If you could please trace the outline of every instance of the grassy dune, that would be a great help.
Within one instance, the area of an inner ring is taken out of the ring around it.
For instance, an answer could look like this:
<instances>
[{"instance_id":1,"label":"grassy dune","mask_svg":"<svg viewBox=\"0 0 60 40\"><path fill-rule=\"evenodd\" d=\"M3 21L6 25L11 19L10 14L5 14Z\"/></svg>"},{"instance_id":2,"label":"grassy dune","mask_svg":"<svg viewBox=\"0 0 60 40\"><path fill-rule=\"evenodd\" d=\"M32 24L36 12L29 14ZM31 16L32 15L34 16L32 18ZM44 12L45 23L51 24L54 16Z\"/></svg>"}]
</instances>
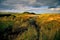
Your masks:
<instances>
[{"instance_id":1,"label":"grassy dune","mask_svg":"<svg viewBox=\"0 0 60 40\"><path fill-rule=\"evenodd\" d=\"M15 13L14 15L13 13L11 14L12 13L8 14L10 15L6 14L6 17L4 13L2 14L0 13L1 16L2 15L1 17L0 15L0 36L0 40L60 40L60 14L58 13L59 14L54 13L56 14L31 14L27 13L23 14L25 13L21 14Z\"/></svg>"}]
</instances>

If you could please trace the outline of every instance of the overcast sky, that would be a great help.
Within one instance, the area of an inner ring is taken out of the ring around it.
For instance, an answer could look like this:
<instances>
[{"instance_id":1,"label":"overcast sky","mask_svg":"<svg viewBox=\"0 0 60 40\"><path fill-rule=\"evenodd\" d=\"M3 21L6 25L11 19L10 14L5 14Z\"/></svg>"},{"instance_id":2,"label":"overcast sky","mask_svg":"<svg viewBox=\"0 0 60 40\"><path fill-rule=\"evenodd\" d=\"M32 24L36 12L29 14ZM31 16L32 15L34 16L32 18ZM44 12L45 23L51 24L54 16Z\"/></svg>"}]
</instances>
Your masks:
<instances>
[{"instance_id":1,"label":"overcast sky","mask_svg":"<svg viewBox=\"0 0 60 40\"><path fill-rule=\"evenodd\" d=\"M60 12L60 0L0 0L0 11L9 11L18 12L16 11L21 12L26 11L39 13L50 12Z\"/></svg>"}]
</instances>

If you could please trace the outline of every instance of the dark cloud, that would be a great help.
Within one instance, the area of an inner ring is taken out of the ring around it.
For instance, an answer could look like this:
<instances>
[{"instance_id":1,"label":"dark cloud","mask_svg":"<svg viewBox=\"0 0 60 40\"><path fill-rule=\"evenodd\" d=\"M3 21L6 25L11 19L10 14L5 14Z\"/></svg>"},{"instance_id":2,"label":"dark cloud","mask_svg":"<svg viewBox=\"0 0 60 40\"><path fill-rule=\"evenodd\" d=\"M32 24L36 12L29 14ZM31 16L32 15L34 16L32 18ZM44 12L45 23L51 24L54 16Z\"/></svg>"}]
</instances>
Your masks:
<instances>
[{"instance_id":1,"label":"dark cloud","mask_svg":"<svg viewBox=\"0 0 60 40\"><path fill-rule=\"evenodd\" d=\"M55 8L60 5L60 0L36 0L37 4L38 2L42 4L41 6L48 6L50 8Z\"/></svg>"},{"instance_id":2,"label":"dark cloud","mask_svg":"<svg viewBox=\"0 0 60 40\"><path fill-rule=\"evenodd\" d=\"M58 0L58 4L56 5L60 5L60 0Z\"/></svg>"},{"instance_id":3,"label":"dark cloud","mask_svg":"<svg viewBox=\"0 0 60 40\"><path fill-rule=\"evenodd\" d=\"M23 7L27 7L25 6L32 7L39 8L43 6L48 6L48 8L55 8L60 7L60 0L0 0L0 9L14 9L14 8L18 9L18 5L20 7L22 7L23 4Z\"/></svg>"},{"instance_id":4,"label":"dark cloud","mask_svg":"<svg viewBox=\"0 0 60 40\"><path fill-rule=\"evenodd\" d=\"M0 0L0 4L5 1L7 0Z\"/></svg>"},{"instance_id":5,"label":"dark cloud","mask_svg":"<svg viewBox=\"0 0 60 40\"><path fill-rule=\"evenodd\" d=\"M47 8L57 8L57 6L50 6Z\"/></svg>"},{"instance_id":6,"label":"dark cloud","mask_svg":"<svg viewBox=\"0 0 60 40\"><path fill-rule=\"evenodd\" d=\"M51 6L50 4L49 8L55 8L60 7L60 0L58 0L54 3L56 4Z\"/></svg>"},{"instance_id":7,"label":"dark cloud","mask_svg":"<svg viewBox=\"0 0 60 40\"><path fill-rule=\"evenodd\" d=\"M0 10L2 10L9 9L9 10L13 9L11 6L3 5L0 4Z\"/></svg>"}]
</instances>

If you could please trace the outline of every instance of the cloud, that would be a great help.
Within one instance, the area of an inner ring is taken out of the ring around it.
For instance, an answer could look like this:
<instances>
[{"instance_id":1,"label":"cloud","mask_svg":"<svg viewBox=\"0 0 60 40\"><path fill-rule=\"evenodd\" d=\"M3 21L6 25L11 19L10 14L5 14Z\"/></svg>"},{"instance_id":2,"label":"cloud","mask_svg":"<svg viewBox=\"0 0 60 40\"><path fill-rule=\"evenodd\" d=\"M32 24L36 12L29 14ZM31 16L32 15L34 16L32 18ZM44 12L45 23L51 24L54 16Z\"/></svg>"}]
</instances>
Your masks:
<instances>
[{"instance_id":1,"label":"cloud","mask_svg":"<svg viewBox=\"0 0 60 40\"><path fill-rule=\"evenodd\" d=\"M49 8L51 9L45 8L29 8L31 9L23 10L0 10L0 12L24 12L24 11L37 13L60 13L60 8Z\"/></svg>"},{"instance_id":2,"label":"cloud","mask_svg":"<svg viewBox=\"0 0 60 40\"><path fill-rule=\"evenodd\" d=\"M60 0L0 0L0 10L20 10L20 11L34 11L34 12L43 12L43 10L47 10L47 11L53 11L53 12L58 10L60 11ZM53 10L52 8L54 8ZM40 11L39 11L40 10ZM41 10L42 10L42 11Z\"/></svg>"},{"instance_id":3,"label":"cloud","mask_svg":"<svg viewBox=\"0 0 60 40\"><path fill-rule=\"evenodd\" d=\"M6 5L1 5L0 3L0 10L4 10L8 9L6 10L10 9L9 10L13 9L12 6L8 5L10 6Z\"/></svg>"},{"instance_id":4,"label":"cloud","mask_svg":"<svg viewBox=\"0 0 60 40\"><path fill-rule=\"evenodd\" d=\"M29 6L36 7L45 6L49 6L51 9L53 7L54 8L59 5L60 5L60 0L7 0L5 1L1 4L10 5L12 6L16 4L21 4L25 6Z\"/></svg>"},{"instance_id":5,"label":"cloud","mask_svg":"<svg viewBox=\"0 0 60 40\"><path fill-rule=\"evenodd\" d=\"M7 0L0 0L0 4L5 1Z\"/></svg>"}]
</instances>

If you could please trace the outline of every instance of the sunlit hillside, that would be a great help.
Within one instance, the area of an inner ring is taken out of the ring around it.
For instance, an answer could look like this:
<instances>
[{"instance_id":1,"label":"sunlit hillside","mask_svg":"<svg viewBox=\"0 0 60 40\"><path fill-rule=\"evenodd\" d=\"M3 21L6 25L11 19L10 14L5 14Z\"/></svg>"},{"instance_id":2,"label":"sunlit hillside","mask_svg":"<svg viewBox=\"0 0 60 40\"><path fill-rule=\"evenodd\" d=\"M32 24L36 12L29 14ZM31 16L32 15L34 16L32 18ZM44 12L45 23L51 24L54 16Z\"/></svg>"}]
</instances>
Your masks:
<instances>
[{"instance_id":1,"label":"sunlit hillside","mask_svg":"<svg viewBox=\"0 0 60 40\"><path fill-rule=\"evenodd\" d=\"M50 13L38 14L26 12L22 13L3 13L5 12L1 13L0 11L0 40L60 40L60 14L58 13L52 14L54 13Z\"/></svg>"}]
</instances>

